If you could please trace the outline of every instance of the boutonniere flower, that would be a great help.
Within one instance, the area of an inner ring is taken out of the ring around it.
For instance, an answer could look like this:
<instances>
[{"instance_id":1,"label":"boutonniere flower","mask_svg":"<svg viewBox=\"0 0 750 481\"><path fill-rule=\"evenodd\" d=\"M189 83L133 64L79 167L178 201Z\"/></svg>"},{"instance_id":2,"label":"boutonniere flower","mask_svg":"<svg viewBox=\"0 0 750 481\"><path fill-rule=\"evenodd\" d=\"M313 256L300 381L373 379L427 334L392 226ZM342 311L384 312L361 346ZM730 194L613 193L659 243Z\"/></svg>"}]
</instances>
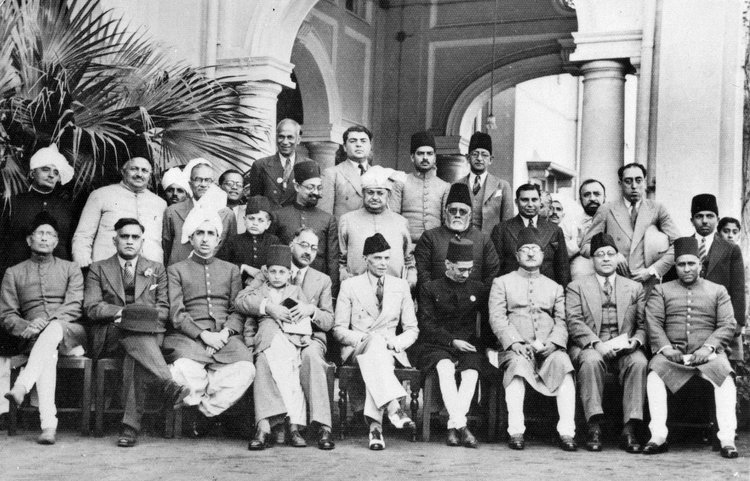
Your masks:
<instances>
[{"instance_id":1,"label":"boutonniere flower","mask_svg":"<svg viewBox=\"0 0 750 481\"><path fill-rule=\"evenodd\" d=\"M477 301L476 300L476 297L473 295L470 296L470 301L473 302Z\"/></svg>"},{"instance_id":2,"label":"boutonniere flower","mask_svg":"<svg viewBox=\"0 0 750 481\"><path fill-rule=\"evenodd\" d=\"M153 276L154 273L153 268L150 267L144 271L143 274L144 276L149 277Z\"/></svg>"}]
</instances>

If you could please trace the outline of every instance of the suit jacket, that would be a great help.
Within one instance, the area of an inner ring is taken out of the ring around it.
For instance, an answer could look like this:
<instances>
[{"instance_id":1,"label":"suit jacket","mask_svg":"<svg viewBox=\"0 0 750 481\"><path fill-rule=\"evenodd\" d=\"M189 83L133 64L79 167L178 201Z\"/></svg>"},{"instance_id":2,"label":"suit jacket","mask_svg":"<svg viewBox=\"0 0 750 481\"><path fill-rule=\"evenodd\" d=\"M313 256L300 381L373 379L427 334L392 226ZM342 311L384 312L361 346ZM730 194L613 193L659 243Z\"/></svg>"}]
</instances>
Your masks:
<instances>
[{"instance_id":1,"label":"suit jacket","mask_svg":"<svg viewBox=\"0 0 750 481\"><path fill-rule=\"evenodd\" d=\"M635 228L631 226L630 215L624 201L618 199L617 201L607 202L600 207L594 217L590 228L584 236L581 245L581 254L586 257L590 257L590 248L591 240L596 233L603 232L608 233L613 237L618 249L627 259L631 272L650 267L646 265L645 254L644 236L648 227L654 225L668 237L670 246L666 252L652 265L661 278L665 275L674 262L673 241L681 235L675 224L664 206L652 200L644 199L639 208Z\"/></svg>"},{"instance_id":2,"label":"suit jacket","mask_svg":"<svg viewBox=\"0 0 750 481\"><path fill-rule=\"evenodd\" d=\"M341 357L343 361L348 360L355 348L368 334L377 333L396 344L400 351L393 356L404 366L410 366L405 350L415 342L419 333L418 324L408 283L404 280L386 274L384 280L382 310L378 310L375 289L371 284L367 272L342 282L336 306L333 333L335 339L342 344ZM397 334L399 324L402 332Z\"/></svg>"},{"instance_id":3,"label":"suit jacket","mask_svg":"<svg viewBox=\"0 0 750 481\"><path fill-rule=\"evenodd\" d=\"M261 195L267 198L275 208L290 204L294 201L296 194L294 187L294 173L292 172L286 186L282 182L278 182L279 179L283 179L284 170L282 166L279 154L277 153L271 156L262 158L254 162L250 170L245 176L246 180L251 196ZM295 163L307 161L311 161L311 159L295 154Z\"/></svg>"},{"instance_id":4,"label":"suit jacket","mask_svg":"<svg viewBox=\"0 0 750 481\"><path fill-rule=\"evenodd\" d=\"M598 340L600 335L602 322L602 303L601 286L596 276L592 274L573 281L567 286L566 295L566 319L569 335L569 354L574 363L583 348ZM645 307L645 297L644 290L641 284L616 274L614 285L614 294L617 312L618 330L620 334L626 333L631 338L637 339L642 346L646 347L646 337L644 313Z\"/></svg>"},{"instance_id":5,"label":"suit jacket","mask_svg":"<svg viewBox=\"0 0 750 481\"><path fill-rule=\"evenodd\" d=\"M513 193L510 184L506 181L488 173L485 182L485 188L482 209L482 232L486 234L490 234L496 225L513 217L514 209ZM470 176L468 175L458 181L468 185ZM469 185L470 190L473 187Z\"/></svg>"},{"instance_id":6,"label":"suit jacket","mask_svg":"<svg viewBox=\"0 0 750 481\"><path fill-rule=\"evenodd\" d=\"M172 205L167 208L164 214L162 232L162 246L164 251L165 265L170 266L188 258L193 246L189 243L181 244L182 230L185 219L194 206L194 202L191 197L181 202ZM223 230L216 248L215 252L219 252L229 235L234 235L237 231L237 225L235 216L232 210L226 207L219 210L218 213L222 221Z\"/></svg>"},{"instance_id":7,"label":"suit jacket","mask_svg":"<svg viewBox=\"0 0 750 481\"><path fill-rule=\"evenodd\" d=\"M348 159L335 166L325 169L322 175L322 196L319 202L318 207L323 210L334 215L338 220L342 215L361 208L363 204L362 189L359 169L353 162Z\"/></svg>"},{"instance_id":8,"label":"suit jacket","mask_svg":"<svg viewBox=\"0 0 750 481\"><path fill-rule=\"evenodd\" d=\"M315 312L312 319L313 338L326 347L327 341L325 333L331 330L334 325L332 295L332 285L330 277L312 268L308 267L302 282L301 288L304 298L303 302L309 302L315 306ZM262 300L263 292L260 288L267 282L266 271L262 269L253 281L239 293L235 301L235 308L241 314L258 318L261 316L259 307ZM269 346L274 334L279 331L278 325L272 321L273 326L269 326L263 333L254 334L254 344L256 352L261 352ZM248 324L253 322L257 325L260 319L252 320L248 318L245 322L246 345L248 341Z\"/></svg>"},{"instance_id":9,"label":"suit jacket","mask_svg":"<svg viewBox=\"0 0 750 481\"><path fill-rule=\"evenodd\" d=\"M570 282L570 269L564 233L559 226L537 216L537 226L545 259L540 269L541 274L551 279L564 287ZM500 267L499 276L516 271L519 267L516 257L516 244L519 232L525 227L522 218L518 215L497 225L492 231L491 238L495 246L497 253L500 258Z\"/></svg>"},{"instance_id":10,"label":"suit jacket","mask_svg":"<svg viewBox=\"0 0 750 481\"><path fill-rule=\"evenodd\" d=\"M106 345L108 332L116 328L113 322L116 315L126 304L121 268L117 254L109 258L92 264L86 278L83 307L86 321L89 326L92 358L99 358ZM163 265L139 256L135 269L135 303L156 307L159 312L159 325L165 327L169 312L169 306L166 271Z\"/></svg>"}]
</instances>

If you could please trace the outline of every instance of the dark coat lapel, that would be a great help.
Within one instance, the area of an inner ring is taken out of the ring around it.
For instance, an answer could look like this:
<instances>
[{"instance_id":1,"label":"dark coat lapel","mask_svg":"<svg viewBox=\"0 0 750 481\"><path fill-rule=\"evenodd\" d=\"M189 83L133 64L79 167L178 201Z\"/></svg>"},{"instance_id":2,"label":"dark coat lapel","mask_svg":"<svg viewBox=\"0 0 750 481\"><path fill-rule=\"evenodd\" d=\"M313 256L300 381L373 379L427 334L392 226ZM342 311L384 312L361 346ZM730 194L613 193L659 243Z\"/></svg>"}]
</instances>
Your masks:
<instances>
[{"instance_id":1,"label":"dark coat lapel","mask_svg":"<svg viewBox=\"0 0 750 481\"><path fill-rule=\"evenodd\" d=\"M627 310L630 306L629 294L626 288L624 287L622 282L619 279L615 281L615 293L617 314L618 332L622 334L623 332L623 324Z\"/></svg>"},{"instance_id":2,"label":"dark coat lapel","mask_svg":"<svg viewBox=\"0 0 750 481\"><path fill-rule=\"evenodd\" d=\"M102 272L105 277L112 287L112 291L119 297L124 305L125 303L125 295L121 270L117 255L115 255L102 264Z\"/></svg>"},{"instance_id":3,"label":"dark coat lapel","mask_svg":"<svg viewBox=\"0 0 750 481\"><path fill-rule=\"evenodd\" d=\"M602 304L601 287L595 274L590 276L586 277L586 284L583 288L585 293L584 299L594 320L594 328L592 329L597 336L599 336L602 322Z\"/></svg>"},{"instance_id":4,"label":"dark coat lapel","mask_svg":"<svg viewBox=\"0 0 750 481\"><path fill-rule=\"evenodd\" d=\"M705 275L704 277L708 277L714 269L723 262L723 260L730 250L731 248L726 241L718 237L715 233L713 242L707 256L707 265Z\"/></svg>"}]
</instances>

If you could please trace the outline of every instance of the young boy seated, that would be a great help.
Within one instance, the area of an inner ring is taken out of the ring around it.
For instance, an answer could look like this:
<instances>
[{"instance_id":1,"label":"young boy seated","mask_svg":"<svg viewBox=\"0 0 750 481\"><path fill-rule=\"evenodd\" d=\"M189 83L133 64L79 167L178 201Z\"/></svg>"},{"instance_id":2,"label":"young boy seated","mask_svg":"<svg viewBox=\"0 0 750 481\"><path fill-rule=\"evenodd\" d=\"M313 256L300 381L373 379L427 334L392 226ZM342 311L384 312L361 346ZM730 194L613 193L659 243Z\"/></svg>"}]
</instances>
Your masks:
<instances>
[{"instance_id":1,"label":"young boy seated","mask_svg":"<svg viewBox=\"0 0 750 481\"><path fill-rule=\"evenodd\" d=\"M272 222L271 205L267 198L260 196L255 196L248 199L244 220L246 229L245 233L230 236L217 254L217 258L236 264L240 269L245 286L258 274L260 267L266 264L268 250L271 245L280 244L278 237L267 232Z\"/></svg>"},{"instance_id":2,"label":"young boy seated","mask_svg":"<svg viewBox=\"0 0 750 481\"><path fill-rule=\"evenodd\" d=\"M302 448L306 443L299 433L299 427L306 425L306 402L300 380L301 348L311 343L312 330L310 312L314 312L314 307L309 304L300 287L290 283L292 258L289 246L281 245L271 245L268 251L266 266L266 282L257 287L246 287L242 301L236 305L239 312L249 316L245 323L244 333L245 344L256 353L256 378L254 386L255 401L269 398L267 391L277 391L284 405L276 406L256 402L255 410L258 421L256 435L249 445L250 450L260 450L271 445L268 439L272 424L279 424L289 417L290 444Z\"/></svg>"}]
</instances>

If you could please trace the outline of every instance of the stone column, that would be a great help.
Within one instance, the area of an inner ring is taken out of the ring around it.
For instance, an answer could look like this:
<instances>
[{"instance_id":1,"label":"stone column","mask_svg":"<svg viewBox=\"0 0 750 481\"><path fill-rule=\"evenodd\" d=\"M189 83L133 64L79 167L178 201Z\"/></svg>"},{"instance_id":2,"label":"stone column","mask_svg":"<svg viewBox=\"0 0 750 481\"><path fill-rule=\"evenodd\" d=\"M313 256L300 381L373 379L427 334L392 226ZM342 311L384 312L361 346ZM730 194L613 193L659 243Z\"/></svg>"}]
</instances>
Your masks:
<instances>
[{"instance_id":1,"label":"stone column","mask_svg":"<svg viewBox=\"0 0 750 481\"><path fill-rule=\"evenodd\" d=\"M595 60L582 64L580 69L583 76L583 100L581 124L580 182L592 177L598 180L605 186L609 200L617 199L619 193L617 171L624 163L624 87L626 66L623 62L615 60Z\"/></svg>"},{"instance_id":2,"label":"stone column","mask_svg":"<svg viewBox=\"0 0 750 481\"><path fill-rule=\"evenodd\" d=\"M251 127L253 132L260 141L258 146L260 151L250 154L258 158L271 155L275 152L275 137L277 98L282 89L282 85L272 81L250 81L245 83L242 87L244 95L242 98L242 105L251 109L253 115L259 118L259 122Z\"/></svg>"},{"instance_id":3,"label":"stone column","mask_svg":"<svg viewBox=\"0 0 750 481\"><path fill-rule=\"evenodd\" d=\"M317 141L313 142L305 142L304 144L308 149L310 158L318 163L321 169L321 171L327 168L335 165L336 153L339 147L339 144L329 141Z\"/></svg>"}]
</instances>

